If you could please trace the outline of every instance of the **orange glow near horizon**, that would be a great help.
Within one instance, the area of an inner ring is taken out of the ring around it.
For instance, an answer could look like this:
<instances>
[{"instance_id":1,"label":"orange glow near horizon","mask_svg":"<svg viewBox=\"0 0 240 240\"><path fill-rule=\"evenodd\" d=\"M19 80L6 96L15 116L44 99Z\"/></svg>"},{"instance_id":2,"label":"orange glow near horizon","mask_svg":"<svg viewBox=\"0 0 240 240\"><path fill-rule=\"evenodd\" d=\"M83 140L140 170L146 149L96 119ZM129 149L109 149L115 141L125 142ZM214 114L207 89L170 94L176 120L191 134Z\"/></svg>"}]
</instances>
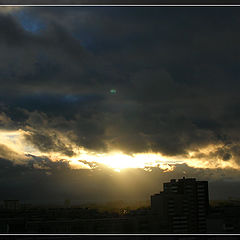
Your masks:
<instances>
[{"instance_id":1,"label":"orange glow near horizon","mask_svg":"<svg viewBox=\"0 0 240 240\"><path fill-rule=\"evenodd\" d=\"M220 168L227 168L240 169L238 165L232 160L228 161L224 161L221 159L216 158L212 159L208 159L207 157L210 152L213 152L222 145L210 145L204 148L201 148L196 151L189 151L188 155L180 156L164 156L163 154L154 152L142 153L126 154L120 151L114 151L106 153L98 153L89 151L81 147L78 147L70 142L63 136L59 136L67 145L72 144L73 149L76 154L73 158L62 154L59 152L42 152L32 145L25 141L24 135L29 133L28 132L21 130L14 131L0 130L0 142L15 154L11 154L11 160L19 162L22 158L23 162L28 159L27 155L29 154L41 157L42 156L47 157L53 161L65 160L69 161L70 167L78 169L92 169L101 166L112 169L117 172L121 172L121 170L129 168L139 168L147 171L151 171L151 168L159 168L165 171L173 171L176 164L186 164L190 167L197 168L207 168L211 169ZM199 158L196 156L200 153L206 154L205 158Z\"/></svg>"},{"instance_id":2,"label":"orange glow near horizon","mask_svg":"<svg viewBox=\"0 0 240 240\"><path fill-rule=\"evenodd\" d=\"M103 154L91 153L84 151L76 157L72 158L69 159L71 164L76 167L80 164L79 160L83 160L89 163L92 163L101 164L113 169L118 172L119 172L123 169L130 168L137 168L148 169L153 167L157 167L162 169L165 171L172 171L174 167L173 162L169 161L166 160L161 154L157 153L143 153L128 155L121 152L117 152L107 153Z\"/></svg>"}]
</instances>

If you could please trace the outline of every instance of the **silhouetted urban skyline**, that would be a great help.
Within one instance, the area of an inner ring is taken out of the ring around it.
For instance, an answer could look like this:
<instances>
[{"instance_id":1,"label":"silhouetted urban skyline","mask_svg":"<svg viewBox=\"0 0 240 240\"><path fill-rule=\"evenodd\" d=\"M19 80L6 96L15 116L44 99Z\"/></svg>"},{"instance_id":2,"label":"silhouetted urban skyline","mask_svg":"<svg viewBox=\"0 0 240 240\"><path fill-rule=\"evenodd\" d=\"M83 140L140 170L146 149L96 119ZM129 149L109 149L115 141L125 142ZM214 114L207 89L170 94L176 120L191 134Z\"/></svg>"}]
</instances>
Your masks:
<instances>
[{"instance_id":1,"label":"silhouetted urban skyline","mask_svg":"<svg viewBox=\"0 0 240 240\"><path fill-rule=\"evenodd\" d=\"M144 233L172 233L176 234L187 233L240 233L240 201L221 202L217 205L209 205L208 186L208 181L199 181L194 178L188 178L184 177L180 179L172 179L168 182L163 183L163 191L150 196L150 206L143 206L138 208L132 209L121 202L116 202L115 208L111 208L110 203L106 203L106 208L101 208L99 204L74 206L70 199L66 199L62 202L62 206L36 205L22 203L18 200L4 200L0 210L1 214L0 225L0 233L92 233Z\"/></svg>"}]
</instances>

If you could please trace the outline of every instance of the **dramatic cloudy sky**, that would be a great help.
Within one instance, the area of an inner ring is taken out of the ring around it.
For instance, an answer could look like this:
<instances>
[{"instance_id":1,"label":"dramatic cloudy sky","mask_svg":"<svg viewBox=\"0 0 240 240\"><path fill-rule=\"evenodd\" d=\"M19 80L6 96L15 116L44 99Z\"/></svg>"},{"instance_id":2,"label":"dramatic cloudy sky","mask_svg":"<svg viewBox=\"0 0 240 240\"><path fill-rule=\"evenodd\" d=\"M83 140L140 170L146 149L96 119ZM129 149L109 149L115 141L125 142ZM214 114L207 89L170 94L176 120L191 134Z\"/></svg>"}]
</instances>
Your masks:
<instances>
[{"instance_id":1,"label":"dramatic cloudy sky","mask_svg":"<svg viewBox=\"0 0 240 240\"><path fill-rule=\"evenodd\" d=\"M0 7L0 166L0 186L3 198L34 199L62 199L66 198L90 200L97 199L147 199L152 194L161 190L163 181L184 176L209 181L210 197L214 199L239 196L240 146L240 80L240 9L230 7L26 7Z\"/></svg>"}]
</instances>

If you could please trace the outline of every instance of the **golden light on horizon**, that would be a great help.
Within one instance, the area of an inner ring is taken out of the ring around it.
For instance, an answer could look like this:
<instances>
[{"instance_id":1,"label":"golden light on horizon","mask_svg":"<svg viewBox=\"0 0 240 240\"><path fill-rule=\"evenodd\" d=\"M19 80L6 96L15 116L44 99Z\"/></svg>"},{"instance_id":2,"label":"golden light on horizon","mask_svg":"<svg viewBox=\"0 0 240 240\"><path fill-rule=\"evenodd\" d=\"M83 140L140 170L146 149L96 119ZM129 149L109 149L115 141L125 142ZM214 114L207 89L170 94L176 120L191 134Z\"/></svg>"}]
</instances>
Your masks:
<instances>
[{"instance_id":1,"label":"golden light on horizon","mask_svg":"<svg viewBox=\"0 0 240 240\"><path fill-rule=\"evenodd\" d=\"M72 144L73 149L76 154L73 158L65 155L60 152L42 152L25 140L24 135L29 133L20 129L15 131L5 130L0 130L0 140L6 148L13 151L10 160L16 161L21 160L28 160L28 154L40 157L47 157L53 161L66 160L72 168L81 169L93 169L99 166L103 166L112 169L117 172L121 172L121 170L131 168L139 168L150 172L152 168L159 168L165 171L173 171L176 164L184 164L194 168L214 169L219 168L227 168L240 169L238 164L233 159L226 161L218 158L210 159L207 156L223 145L210 145L195 151L189 151L187 155L171 156L166 156L160 153L152 152L142 153L126 154L120 151L114 151L106 153L99 153L87 150L74 144L69 142L65 136L58 135L67 145ZM198 157L199 153L205 154L205 157Z\"/></svg>"},{"instance_id":2,"label":"golden light on horizon","mask_svg":"<svg viewBox=\"0 0 240 240\"><path fill-rule=\"evenodd\" d=\"M105 165L105 166L113 169L118 172L119 172L123 169L130 168L140 168L144 169L154 167L158 167L164 170L165 171L169 171L173 170L174 167L172 166L173 162L169 161L160 154L158 153L143 153L128 155L121 152L115 152L107 153L103 154L91 153L84 151L76 157L72 158L69 159L71 164L76 167L81 164L81 160L85 160L89 163L93 163Z\"/></svg>"}]
</instances>

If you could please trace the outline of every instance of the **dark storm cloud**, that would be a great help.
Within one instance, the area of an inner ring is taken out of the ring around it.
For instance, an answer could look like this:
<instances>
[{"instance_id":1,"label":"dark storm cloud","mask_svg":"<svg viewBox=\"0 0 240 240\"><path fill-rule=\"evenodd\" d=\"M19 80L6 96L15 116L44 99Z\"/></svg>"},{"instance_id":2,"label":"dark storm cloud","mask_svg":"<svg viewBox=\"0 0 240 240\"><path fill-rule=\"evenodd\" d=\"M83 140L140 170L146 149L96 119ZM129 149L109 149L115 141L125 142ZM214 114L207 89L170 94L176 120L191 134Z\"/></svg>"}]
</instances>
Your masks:
<instances>
[{"instance_id":1,"label":"dark storm cloud","mask_svg":"<svg viewBox=\"0 0 240 240\"><path fill-rule=\"evenodd\" d=\"M89 86L94 85L99 85L95 75L100 71L95 64L102 65L94 58L83 49L78 41L72 37L68 31L60 26L53 23L47 26L37 34L30 33L26 31L15 21L11 17L4 15L1 18L2 29L1 36L2 63L1 64L3 87L14 93L12 88L9 89L9 83L19 88L19 93L22 94L33 91L36 93L43 92L58 92L70 93L75 91L80 92L88 91ZM101 75L99 72L100 78L99 83L101 83ZM3 82L7 80L8 83Z\"/></svg>"},{"instance_id":2,"label":"dark storm cloud","mask_svg":"<svg viewBox=\"0 0 240 240\"><path fill-rule=\"evenodd\" d=\"M28 140L39 147L42 151L60 151L70 155L74 153L56 138L54 142L47 132L62 133L73 143L95 151L107 151L118 149L128 153L143 152L150 150L168 155L186 154L190 150L194 150L212 144L232 144L238 147L240 129L238 125L240 119L239 108L239 45L240 35L238 30L239 22L239 9L230 8L96 8L28 8L13 15L1 15L1 42L0 47L3 53L1 57L1 111L19 127L32 132ZM24 15L41 25L38 31L32 31L24 22ZM235 150L231 149L226 152L214 154L227 161L233 158ZM116 94L110 94L110 89L116 89Z\"/></svg>"},{"instance_id":3,"label":"dark storm cloud","mask_svg":"<svg viewBox=\"0 0 240 240\"><path fill-rule=\"evenodd\" d=\"M50 134L47 132L43 132L42 134L38 132L36 133L31 132L29 135L26 135L26 140L33 144L36 147L42 152L47 152L52 151L61 153L67 156L73 156L74 154L73 150L72 150L71 146L67 146L58 138L57 134L54 133Z\"/></svg>"},{"instance_id":4,"label":"dark storm cloud","mask_svg":"<svg viewBox=\"0 0 240 240\"><path fill-rule=\"evenodd\" d=\"M23 128L27 130L28 134L26 135L26 139L32 143L41 150L46 152L51 151L60 152L65 154L69 156L74 154L71 144L76 144L90 150L101 151L107 150L104 141L104 119L102 114L98 114L93 112L89 112L89 108L88 110L82 110L81 113L76 113L70 118L68 115L64 117L64 113L62 114L63 116L52 116L52 114L47 115L37 111L31 112L25 112L28 116L26 120L23 125ZM68 139L67 143L62 143L62 138L66 138Z\"/></svg>"}]
</instances>

